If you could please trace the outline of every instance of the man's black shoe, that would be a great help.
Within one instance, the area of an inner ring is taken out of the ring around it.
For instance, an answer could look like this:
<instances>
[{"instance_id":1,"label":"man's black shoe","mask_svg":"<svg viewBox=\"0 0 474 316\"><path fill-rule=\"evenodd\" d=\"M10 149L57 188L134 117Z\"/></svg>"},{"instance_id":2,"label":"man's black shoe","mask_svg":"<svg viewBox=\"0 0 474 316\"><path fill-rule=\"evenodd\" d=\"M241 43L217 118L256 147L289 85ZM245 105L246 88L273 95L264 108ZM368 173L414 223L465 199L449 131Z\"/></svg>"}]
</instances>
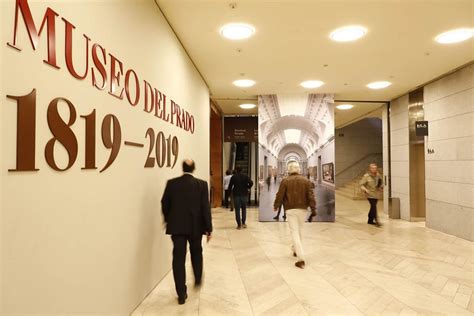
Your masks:
<instances>
[{"instance_id":1,"label":"man's black shoe","mask_svg":"<svg viewBox=\"0 0 474 316\"><path fill-rule=\"evenodd\" d=\"M184 304L188 296L187 295L186 293L184 297L178 297L178 302L180 305Z\"/></svg>"}]
</instances>

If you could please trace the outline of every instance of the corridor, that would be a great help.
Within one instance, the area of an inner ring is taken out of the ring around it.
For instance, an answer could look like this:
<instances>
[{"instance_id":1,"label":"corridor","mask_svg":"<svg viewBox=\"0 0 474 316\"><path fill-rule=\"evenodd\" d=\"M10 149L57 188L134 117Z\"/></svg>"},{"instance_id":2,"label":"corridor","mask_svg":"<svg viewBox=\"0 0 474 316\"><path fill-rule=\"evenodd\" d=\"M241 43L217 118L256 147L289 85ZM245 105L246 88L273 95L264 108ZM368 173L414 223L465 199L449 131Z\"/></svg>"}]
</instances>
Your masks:
<instances>
[{"instance_id":1,"label":"corridor","mask_svg":"<svg viewBox=\"0 0 474 316\"><path fill-rule=\"evenodd\" d=\"M0 316L16 316L335 315L474 315L474 0L96 0L92 1L0 0L0 270ZM280 183L287 208L311 208L313 212L300 217L291 235L283 210L276 220L273 205ZM184 261L185 238L190 241L199 284L202 270L201 255L204 250L204 280L200 288L195 288L189 253ZM249 205L247 220L236 222L235 213L221 206ZM382 228L371 225L375 202L368 220L369 198L377 199ZM316 201L315 207L309 188L312 182ZM188 289L182 283L186 266ZM290 250L293 237L297 256Z\"/></svg>"},{"instance_id":2,"label":"corridor","mask_svg":"<svg viewBox=\"0 0 474 316\"><path fill-rule=\"evenodd\" d=\"M301 270L294 267L288 244L290 237L287 224L280 222L258 222L257 209L249 209L249 228L239 231L235 229L234 214L224 209L218 208L213 210L215 232L210 243L204 245L204 259L205 281L200 291L193 288L193 279L189 261L187 266L188 292L189 297L185 305L177 305L172 273L168 273L165 277L132 315L136 316L169 315L408 315L474 315L474 309L474 268L473 247L471 242L426 228L424 223L390 220L382 214L383 227L377 228L366 224L367 202L355 201L337 195L337 218L335 223L306 223L303 232L304 244L308 259L306 269Z\"/></svg>"}]
</instances>

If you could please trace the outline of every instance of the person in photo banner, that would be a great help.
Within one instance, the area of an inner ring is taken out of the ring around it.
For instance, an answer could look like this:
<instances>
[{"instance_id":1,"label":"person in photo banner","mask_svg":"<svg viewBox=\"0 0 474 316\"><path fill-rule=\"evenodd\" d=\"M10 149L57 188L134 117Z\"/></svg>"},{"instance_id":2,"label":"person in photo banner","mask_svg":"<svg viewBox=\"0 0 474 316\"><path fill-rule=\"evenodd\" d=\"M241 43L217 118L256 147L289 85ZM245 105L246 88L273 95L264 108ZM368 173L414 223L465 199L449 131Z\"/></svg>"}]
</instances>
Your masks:
<instances>
[{"instance_id":1,"label":"person in photo banner","mask_svg":"<svg viewBox=\"0 0 474 316\"><path fill-rule=\"evenodd\" d=\"M378 172L378 165L372 162L369 166L369 171L364 175L359 184L362 191L365 195L369 201L370 207L368 215L368 224L372 225L381 226L381 225L378 219L377 212L378 192L383 190L382 178L380 176Z\"/></svg>"},{"instance_id":2,"label":"person in photo banner","mask_svg":"<svg viewBox=\"0 0 474 316\"><path fill-rule=\"evenodd\" d=\"M296 267L303 269L305 265L305 258L302 244L301 231L302 226L305 221L308 207L311 209L311 216L316 216L316 202L312 185L310 181L300 174L300 166L296 161L288 162L288 176L281 181L274 203L274 212L278 211L282 204L286 212L291 233L292 239L292 245L293 255L299 259L295 264Z\"/></svg>"},{"instance_id":3,"label":"person in photo banner","mask_svg":"<svg viewBox=\"0 0 474 316\"><path fill-rule=\"evenodd\" d=\"M187 243L190 245L191 259L194 274L195 286L200 286L202 281L203 260L202 251L202 236L207 235L207 242L211 240L212 226L212 221L209 200L209 193L207 181L195 178L192 174L195 169L195 164L193 160L187 159L182 163L183 175L168 181L165 188L161 202L163 215L166 226L166 234L170 235L173 242L173 260L172 264L175 287L178 297L178 304L184 304L187 297L187 293L185 269L185 263Z\"/></svg>"}]
</instances>

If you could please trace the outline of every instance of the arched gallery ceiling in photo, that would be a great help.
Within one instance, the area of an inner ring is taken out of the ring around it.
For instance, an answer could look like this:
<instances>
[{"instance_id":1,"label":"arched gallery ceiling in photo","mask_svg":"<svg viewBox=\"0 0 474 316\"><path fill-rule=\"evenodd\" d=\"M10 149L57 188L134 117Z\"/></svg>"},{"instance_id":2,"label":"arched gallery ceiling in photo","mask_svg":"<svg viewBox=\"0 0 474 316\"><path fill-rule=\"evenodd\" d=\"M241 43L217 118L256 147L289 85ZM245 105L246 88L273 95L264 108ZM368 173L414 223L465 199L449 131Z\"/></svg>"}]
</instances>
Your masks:
<instances>
[{"instance_id":1,"label":"arched gallery ceiling in photo","mask_svg":"<svg viewBox=\"0 0 474 316\"><path fill-rule=\"evenodd\" d=\"M259 119L259 143L268 150L281 161L287 161L291 159L299 161L305 160L317 149L328 141L334 135L333 124L334 119L332 106L333 100L333 95L317 94L285 95L280 94L278 95L268 95L260 96L258 101Z\"/></svg>"},{"instance_id":2,"label":"arched gallery ceiling in photo","mask_svg":"<svg viewBox=\"0 0 474 316\"><path fill-rule=\"evenodd\" d=\"M389 101L451 70L472 61L474 40L444 46L434 40L437 35L452 29L473 27L473 5L471 0L429 1L381 0L373 1L351 0L332 1L314 0L285 0L271 1L249 0L155 0L210 88L211 97L227 115L239 115L256 114L258 109L242 109L238 106L243 103L257 103L257 96L272 94L331 93L336 100ZM221 27L229 23L246 23L252 25L255 32L250 38L239 40L229 40L220 35ZM381 104L361 103L349 111L335 111L336 127L374 111ZM334 30L349 25L359 25L365 28L366 34L356 41L338 42L331 40L330 35ZM392 83L388 88L372 90L365 85L374 81L388 81ZM306 89L299 84L306 80L318 80L325 83L318 88ZM232 84L237 79L249 79L256 82L251 87L237 87Z\"/></svg>"}]
</instances>

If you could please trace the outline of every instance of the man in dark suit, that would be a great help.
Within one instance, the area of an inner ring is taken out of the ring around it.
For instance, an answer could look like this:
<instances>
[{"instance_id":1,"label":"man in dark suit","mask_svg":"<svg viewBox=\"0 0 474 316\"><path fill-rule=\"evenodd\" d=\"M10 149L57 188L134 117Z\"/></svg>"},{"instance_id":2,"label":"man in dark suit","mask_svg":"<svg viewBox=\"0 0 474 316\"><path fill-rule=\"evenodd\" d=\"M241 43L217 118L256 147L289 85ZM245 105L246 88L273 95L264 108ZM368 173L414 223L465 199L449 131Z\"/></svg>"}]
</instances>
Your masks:
<instances>
[{"instance_id":1,"label":"man in dark suit","mask_svg":"<svg viewBox=\"0 0 474 316\"><path fill-rule=\"evenodd\" d=\"M195 281L195 285L200 286L202 279L203 260L202 253L202 234L206 235L209 242L212 231L212 221L210 209L208 185L206 181L195 178L192 174L195 168L195 164L193 160L188 159L183 161L182 167L184 174L180 177L175 178L168 181L161 201L164 217L167 227L165 233L171 235L174 247L173 250L173 273L178 300L179 304L184 304L187 297L187 293L185 269L186 247L188 241L190 246L191 258Z\"/></svg>"},{"instance_id":2,"label":"man in dark suit","mask_svg":"<svg viewBox=\"0 0 474 316\"><path fill-rule=\"evenodd\" d=\"M235 214L237 225L237 229L247 228L246 221L246 208L248 200L249 191L253 185L253 181L245 174L242 174L242 170L241 167L236 167L236 174L232 176L229 186L229 190L231 190L233 196L233 200L235 208ZM242 217L240 212L242 208Z\"/></svg>"}]
</instances>

